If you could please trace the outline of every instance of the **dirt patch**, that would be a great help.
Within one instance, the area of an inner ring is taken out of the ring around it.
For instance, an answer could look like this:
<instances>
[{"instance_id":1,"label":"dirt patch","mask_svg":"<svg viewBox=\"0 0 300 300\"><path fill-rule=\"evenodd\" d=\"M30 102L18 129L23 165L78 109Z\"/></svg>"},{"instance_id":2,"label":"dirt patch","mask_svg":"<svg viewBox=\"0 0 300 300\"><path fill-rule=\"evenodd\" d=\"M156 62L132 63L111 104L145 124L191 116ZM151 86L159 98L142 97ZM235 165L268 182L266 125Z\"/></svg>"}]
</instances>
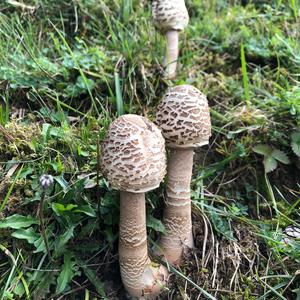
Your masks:
<instances>
[{"instance_id":1,"label":"dirt patch","mask_svg":"<svg viewBox=\"0 0 300 300\"><path fill-rule=\"evenodd\" d=\"M234 235L234 240L230 241L223 238L219 238L213 231L211 225L205 216L198 213L193 215L193 226L195 241L195 248L186 253L184 258L184 262L179 271L185 276L189 278L192 282L212 295L217 299L225 298L223 299L253 299L251 298L244 298L245 294L252 295L261 295L260 287L253 279L259 263L259 242L257 238L253 233L253 229L249 225L238 222L232 222L232 228ZM171 292L165 292L161 299L206 299L203 294L194 286L179 275L172 275L169 287Z\"/></svg>"}]
</instances>

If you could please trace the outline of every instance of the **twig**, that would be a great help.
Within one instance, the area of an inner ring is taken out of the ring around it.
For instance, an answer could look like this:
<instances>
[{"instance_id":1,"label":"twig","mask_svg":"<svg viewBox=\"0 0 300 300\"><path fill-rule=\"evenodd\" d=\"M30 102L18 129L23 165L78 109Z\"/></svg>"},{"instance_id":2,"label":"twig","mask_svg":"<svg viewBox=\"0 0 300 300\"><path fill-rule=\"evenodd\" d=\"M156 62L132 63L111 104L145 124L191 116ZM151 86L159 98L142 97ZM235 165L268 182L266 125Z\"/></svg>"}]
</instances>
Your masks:
<instances>
[{"instance_id":1,"label":"twig","mask_svg":"<svg viewBox=\"0 0 300 300\"><path fill-rule=\"evenodd\" d=\"M7 3L12 5L16 7L19 7L24 10L27 9L33 11L38 7L34 6L26 5L17 1L13 0L7 0Z\"/></svg>"}]
</instances>

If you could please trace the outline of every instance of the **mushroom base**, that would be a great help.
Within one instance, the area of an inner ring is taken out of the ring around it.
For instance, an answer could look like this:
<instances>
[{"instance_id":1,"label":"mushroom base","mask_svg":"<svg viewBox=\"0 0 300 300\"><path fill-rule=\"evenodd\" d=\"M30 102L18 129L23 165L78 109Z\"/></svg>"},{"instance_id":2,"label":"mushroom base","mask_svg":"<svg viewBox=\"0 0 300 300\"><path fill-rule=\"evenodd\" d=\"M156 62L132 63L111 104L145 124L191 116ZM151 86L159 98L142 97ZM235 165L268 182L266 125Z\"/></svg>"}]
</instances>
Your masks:
<instances>
[{"instance_id":1,"label":"mushroom base","mask_svg":"<svg viewBox=\"0 0 300 300\"><path fill-rule=\"evenodd\" d=\"M161 238L159 246L167 261L175 265L180 265L182 255L185 248L191 248L194 246L192 230L191 205L190 190L190 185L192 173L193 161L193 150L189 149L171 149L168 164L168 178L166 192L165 208L163 218L163 222L166 229L165 233Z\"/></svg>"},{"instance_id":2,"label":"mushroom base","mask_svg":"<svg viewBox=\"0 0 300 300\"><path fill-rule=\"evenodd\" d=\"M143 297L147 299L151 299L155 298L166 284L168 273L164 267L154 263L150 259L148 255L147 241L146 222L145 199L144 194L138 194L127 192L121 192L120 203L120 225L119 248L119 256L121 275L124 286L128 293L134 297Z\"/></svg>"}]
</instances>

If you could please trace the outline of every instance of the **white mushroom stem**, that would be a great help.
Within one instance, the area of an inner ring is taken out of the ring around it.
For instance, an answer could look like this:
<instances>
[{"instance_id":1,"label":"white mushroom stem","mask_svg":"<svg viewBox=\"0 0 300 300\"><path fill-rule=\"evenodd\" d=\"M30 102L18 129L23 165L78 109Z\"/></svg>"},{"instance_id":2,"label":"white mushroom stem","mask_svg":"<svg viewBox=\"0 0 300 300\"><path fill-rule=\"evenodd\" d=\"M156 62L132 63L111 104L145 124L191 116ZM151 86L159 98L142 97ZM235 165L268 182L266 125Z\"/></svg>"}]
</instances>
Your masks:
<instances>
[{"instance_id":1,"label":"white mushroom stem","mask_svg":"<svg viewBox=\"0 0 300 300\"><path fill-rule=\"evenodd\" d=\"M146 224L145 197L143 193L137 193L123 192L122 190L120 200L120 220L119 253L119 257L122 281L129 294L134 297L141 297L143 296L151 298L158 295L165 283L167 278L167 270L162 266L153 264L148 256Z\"/></svg>"},{"instance_id":2,"label":"white mushroom stem","mask_svg":"<svg viewBox=\"0 0 300 300\"><path fill-rule=\"evenodd\" d=\"M181 257L185 247L191 248L194 246L192 230L191 207L190 187L193 163L193 149L171 149L168 164L168 178L167 182L165 206L163 220L166 230L165 234L161 237L160 246L167 261L176 265L180 264Z\"/></svg>"},{"instance_id":3,"label":"white mushroom stem","mask_svg":"<svg viewBox=\"0 0 300 300\"><path fill-rule=\"evenodd\" d=\"M165 77L168 79L172 79L176 77L177 62L179 53L179 31L175 30L170 30L166 32L167 45L166 52L166 53L164 61L165 73Z\"/></svg>"}]
</instances>

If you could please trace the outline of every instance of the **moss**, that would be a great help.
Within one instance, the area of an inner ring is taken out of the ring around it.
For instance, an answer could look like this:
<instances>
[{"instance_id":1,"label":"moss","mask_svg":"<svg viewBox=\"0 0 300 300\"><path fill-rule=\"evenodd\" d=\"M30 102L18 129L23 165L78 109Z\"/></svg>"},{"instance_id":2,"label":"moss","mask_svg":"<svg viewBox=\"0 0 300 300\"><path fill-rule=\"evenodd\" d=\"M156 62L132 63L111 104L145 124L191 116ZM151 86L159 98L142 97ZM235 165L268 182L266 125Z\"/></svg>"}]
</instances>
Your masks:
<instances>
[{"instance_id":1,"label":"moss","mask_svg":"<svg viewBox=\"0 0 300 300\"><path fill-rule=\"evenodd\" d=\"M38 140L41 135L41 132L38 124L28 124L20 123L16 120L12 120L12 121L6 124L4 128L0 132L0 157L1 161L9 160L13 158L18 159L32 159L36 158L34 147L34 142Z\"/></svg>"},{"instance_id":2,"label":"moss","mask_svg":"<svg viewBox=\"0 0 300 300\"><path fill-rule=\"evenodd\" d=\"M2 212L1 211L0 219L14 214L19 213L21 214L25 212L24 205L24 198L25 192L23 191L27 190L29 185L30 185L30 181L29 180L21 179L17 179L14 184L14 188L8 199L6 204ZM13 180L9 178L4 178L0 183L0 199L4 199L5 198L10 187L13 183Z\"/></svg>"}]
</instances>

